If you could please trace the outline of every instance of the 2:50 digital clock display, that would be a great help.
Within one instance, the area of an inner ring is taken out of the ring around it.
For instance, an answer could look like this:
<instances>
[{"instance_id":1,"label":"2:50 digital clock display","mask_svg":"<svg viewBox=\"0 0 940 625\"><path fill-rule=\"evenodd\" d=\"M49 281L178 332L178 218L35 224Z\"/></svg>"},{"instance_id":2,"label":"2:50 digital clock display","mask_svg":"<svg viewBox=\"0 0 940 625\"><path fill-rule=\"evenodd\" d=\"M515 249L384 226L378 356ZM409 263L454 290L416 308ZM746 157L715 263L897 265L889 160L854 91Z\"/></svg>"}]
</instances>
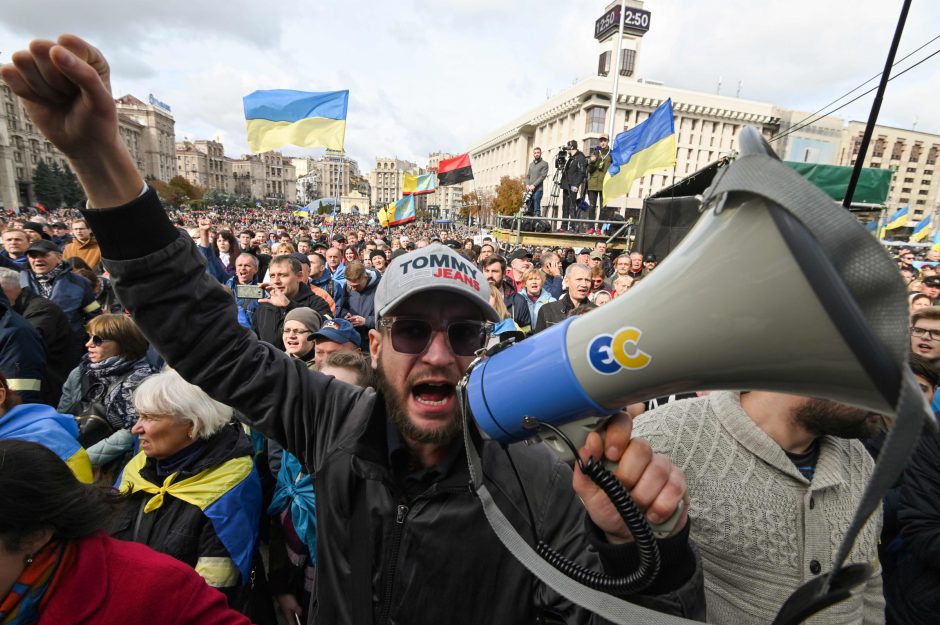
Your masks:
<instances>
[{"instance_id":1,"label":"2:50 digital clock display","mask_svg":"<svg viewBox=\"0 0 940 625\"><path fill-rule=\"evenodd\" d=\"M642 9L630 8L626 8L624 12L624 30L632 33L643 34L649 30L651 16L650 12ZM595 22L595 38L599 40L603 39L613 32L619 30L621 7L618 5L612 8Z\"/></svg>"}]
</instances>

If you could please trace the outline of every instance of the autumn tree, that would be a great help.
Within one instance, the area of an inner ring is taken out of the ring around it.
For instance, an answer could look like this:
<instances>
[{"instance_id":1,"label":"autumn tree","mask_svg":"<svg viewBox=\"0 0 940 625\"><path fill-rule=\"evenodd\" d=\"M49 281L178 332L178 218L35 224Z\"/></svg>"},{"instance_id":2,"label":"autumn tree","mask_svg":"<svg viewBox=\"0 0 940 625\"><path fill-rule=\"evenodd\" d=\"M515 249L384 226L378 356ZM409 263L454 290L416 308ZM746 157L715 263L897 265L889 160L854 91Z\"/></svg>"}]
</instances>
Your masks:
<instances>
[{"instance_id":1,"label":"autumn tree","mask_svg":"<svg viewBox=\"0 0 940 625\"><path fill-rule=\"evenodd\" d=\"M500 182L496 189L496 196L493 202L493 209L497 214L504 215L514 215L521 209L524 192L524 186L522 178L514 178L507 176L503 176L500 180Z\"/></svg>"}]
</instances>

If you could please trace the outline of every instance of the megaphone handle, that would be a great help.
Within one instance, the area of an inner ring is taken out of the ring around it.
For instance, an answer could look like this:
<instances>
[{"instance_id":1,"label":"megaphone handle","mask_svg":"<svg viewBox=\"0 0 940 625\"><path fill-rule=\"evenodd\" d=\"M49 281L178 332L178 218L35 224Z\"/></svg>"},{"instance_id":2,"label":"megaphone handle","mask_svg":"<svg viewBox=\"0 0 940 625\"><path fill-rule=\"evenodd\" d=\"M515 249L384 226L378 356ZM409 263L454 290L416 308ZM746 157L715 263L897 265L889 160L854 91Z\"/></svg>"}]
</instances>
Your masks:
<instances>
[{"instance_id":1,"label":"megaphone handle","mask_svg":"<svg viewBox=\"0 0 940 625\"><path fill-rule=\"evenodd\" d=\"M554 427L567 437L569 443L576 449L583 447L588 434L593 431L602 431L609 420L609 416L599 416L566 423ZM667 537L673 532L685 509L685 502L680 502L673 514L664 522L657 524L649 523L653 533L657 539L663 539ZM543 430L540 434L542 441L550 446L563 461L573 465L575 460L567 444L563 444L554 433ZM603 466L612 473L616 472L617 464L604 458Z\"/></svg>"}]
</instances>

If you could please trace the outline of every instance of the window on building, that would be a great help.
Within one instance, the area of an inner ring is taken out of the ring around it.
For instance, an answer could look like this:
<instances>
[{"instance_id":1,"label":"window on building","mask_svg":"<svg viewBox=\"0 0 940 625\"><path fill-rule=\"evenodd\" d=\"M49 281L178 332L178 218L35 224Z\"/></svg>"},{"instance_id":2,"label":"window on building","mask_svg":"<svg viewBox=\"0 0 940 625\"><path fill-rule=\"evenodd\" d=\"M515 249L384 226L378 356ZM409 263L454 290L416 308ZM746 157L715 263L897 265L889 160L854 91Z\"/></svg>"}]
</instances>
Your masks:
<instances>
[{"instance_id":1,"label":"window on building","mask_svg":"<svg viewBox=\"0 0 940 625\"><path fill-rule=\"evenodd\" d=\"M933 174L933 170L924 170L923 174L926 176L929 176Z\"/></svg>"},{"instance_id":2,"label":"window on building","mask_svg":"<svg viewBox=\"0 0 940 625\"><path fill-rule=\"evenodd\" d=\"M904 182L907 183L912 183L914 182L914 178L904 178Z\"/></svg>"},{"instance_id":3,"label":"window on building","mask_svg":"<svg viewBox=\"0 0 940 625\"><path fill-rule=\"evenodd\" d=\"M918 195L926 196L929 192L929 190L924 189L918 191Z\"/></svg>"},{"instance_id":4,"label":"window on building","mask_svg":"<svg viewBox=\"0 0 940 625\"><path fill-rule=\"evenodd\" d=\"M909 203L909 198L905 197L903 197L899 199L899 202L903 204L908 203Z\"/></svg>"},{"instance_id":5,"label":"window on building","mask_svg":"<svg viewBox=\"0 0 940 625\"><path fill-rule=\"evenodd\" d=\"M605 124L607 108L605 107L591 107L587 112L586 133L603 133Z\"/></svg>"},{"instance_id":6,"label":"window on building","mask_svg":"<svg viewBox=\"0 0 940 625\"><path fill-rule=\"evenodd\" d=\"M15 162L22 163L23 161L22 153L18 151L14 151L14 158Z\"/></svg>"},{"instance_id":7,"label":"window on building","mask_svg":"<svg viewBox=\"0 0 940 625\"><path fill-rule=\"evenodd\" d=\"M621 52L621 67L620 72L621 76L626 76L628 77L633 75L635 69L636 51L631 49L623 49Z\"/></svg>"},{"instance_id":8,"label":"window on building","mask_svg":"<svg viewBox=\"0 0 940 625\"><path fill-rule=\"evenodd\" d=\"M924 205L926 204L926 200L917 200L916 203L918 205Z\"/></svg>"},{"instance_id":9,"label":"window on building","mask_svg":"<svg viewBox=\"0 0 940 625\"><path fill-rule=\"evenodd\" d=\"M612 55L611 51L606 51L599 54L598 65L598 69L597 71L599 76L607 76L610 71L611 59Z\"/></svg>"},{"instance_id":10,"label":"window on building","mask_svg":"<svg viewBox=\"0 0 940 625\"><path fill-rule=\"evenodd\" d=\"M915 163L919 162L923 147L923 144L915 143L912 147L911 152L909 158L909 162Z\"/></svg>"},{"instance_id":11,"label":"window on building","mask_svg":"<svg viewBox=\"0 0 940 625\"><path fill-rule=\"evenodd\" d=\"M892 151L891 160L900 160L905 146L902 140L897 140L894 145Z\"/></svg>"},{"instance_id":12,"label":"window on building","mask_svg":"<svg viewBox=\"0 0 940 625\"><path fill-rule=\"evenodd\" d=\"M906 173L914 173L916 172L916 168L914 167L909 167L906 169Z\"/></svg>"},{"instance_id":13,"label":"window on building","mask_svg":"<svg viewBox=\"0 0 940 625\"><path fill-rule=\"evenodd\" d=\"M911 192L911 188L902 188L902 193L909 193Z\"/></svg>"},{"instance_id":14,"label":"window on building","mask_svg":"<svg viewBox=\"0 0 940 625\"><path fill-rule=\"evenodd\" d=\"M935 165L937 157L940 150L940 146L933 145L931 148L927 156L926 165Z\"/></svg>"},{"instance_id":15,"label":"window on building","mask_svg":"<svg viewBox=\"0 0 940 625\"><path fill-rule=\"evenodd\" d=\"M875 140L873 147L872 156L874 158L879 158L883 156L885 149L885 143L886 143L884 138L879 137L879 138Z\"/></svg>"}]
</instances>

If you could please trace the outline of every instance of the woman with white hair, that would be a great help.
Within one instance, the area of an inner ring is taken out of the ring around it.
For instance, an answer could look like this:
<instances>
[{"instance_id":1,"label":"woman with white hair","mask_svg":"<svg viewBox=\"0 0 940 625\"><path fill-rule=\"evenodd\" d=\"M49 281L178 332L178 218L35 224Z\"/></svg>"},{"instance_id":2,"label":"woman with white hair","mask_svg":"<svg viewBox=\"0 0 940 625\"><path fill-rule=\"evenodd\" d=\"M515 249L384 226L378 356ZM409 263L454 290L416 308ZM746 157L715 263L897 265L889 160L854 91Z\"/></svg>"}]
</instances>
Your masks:
<instances>
[{"instance_id":1,"label":"woman with white hair","mask_svg":"<svg viewBox=\"0 0 940 625\"><path fill-rule=\"evenodd\" d=\"M112 526L112 536L145 544L190 565L212 586L226 594L232 608L244 610L248 597L248 583L251 579L262 507L261 484L254 466L252 445L241 426L233 422L233 409L214 400L199 388L185 381L175 370L165 370L146 379L137 389L133 399L139 416L131 431L139 437L140 451L126 466L116 487L128 497Z\"/></svg>"}]
</instances>

